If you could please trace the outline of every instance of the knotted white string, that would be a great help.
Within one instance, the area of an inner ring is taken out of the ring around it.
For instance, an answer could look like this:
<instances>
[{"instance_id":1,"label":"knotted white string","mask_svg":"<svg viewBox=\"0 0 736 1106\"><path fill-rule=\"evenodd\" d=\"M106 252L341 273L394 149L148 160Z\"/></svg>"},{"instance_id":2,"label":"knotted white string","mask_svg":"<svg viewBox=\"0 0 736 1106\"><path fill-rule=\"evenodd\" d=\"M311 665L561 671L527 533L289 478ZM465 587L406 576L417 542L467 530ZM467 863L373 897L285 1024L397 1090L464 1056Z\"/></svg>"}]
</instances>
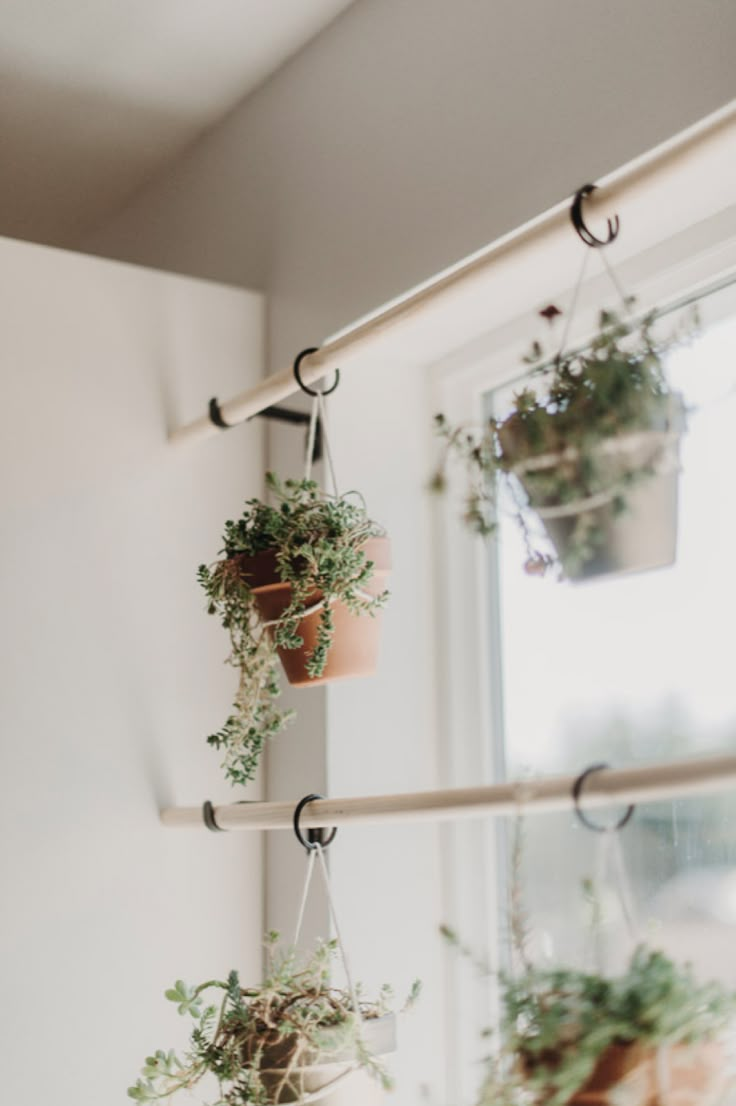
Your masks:
<instances>
[{"instance_id":1,"label":"knotted white string","mask_svg":"<svg viewBox=\"0 0 736 1106\"><path fill-rule=\"evenodd\" d=\"M566 317L565 324L557 356L555 362L559 361L564 351L567 341L572 323L589 257L589 252L586 248L580 267L569 310Z\"/></svg>"},{"instance_id":2,"label":"knotted white string","mask_svg":"<svg viewBox=\"0 0 736 1106\"><path fill-rule=\"evenodd\" d=\"M606 254L605 248L598 250L600 254L602 263L609 277L621 300L625 312L630 316L633 314L631 307L630 300L627 296Z\"/></svg>"},{"instance_id":3,"label":"knotted white string","mask_svg":"<svg viewBox=\"0 0 736 1106\"><path fill-rule=\"evenodd\" d=\"M338 495L338 487L328 431L326 405L324 397L321 392L317 397L317 401L322 428L322 438L324 451L328 466L332 488L332 493L336 498Z\"/></svg>"},{"instance_id":4,"label":"knotted white string","mask_svg":"<svg viewBox=\"0 0 736 1106\"><path fill-rule=\"evenodd\" d=\"M322 393L318 393L313 400L308 431L305 461L304 480L311 480L317 429L318 423L322 424L322 442L332 488L332 493L335 497L339 496L334 464L329 439L325 401ZM331 606L338 601L334 596L328 599L322 598L299 612L299 621L322 610L326 603ZM356 589L356 595L368 603L373 602L376 596L363 589ZM280 624L281 617L262 622L264 628L270 627Z\"/></svg>"},{"instance_id":5,"label":"knotted white string","mask_svg":"<svg viewBox=\"0 0 736 1106\"><path fill-rule=\"evenodd\" d=\"M348 987L349 993L358 1025L358 1033L360 1037L363 1020L358 998L336 914L327 865L322 846L316 841L314 847L309 850L305 878L297 916L294 937L294 946L298 942L303 923L306 905L316 862L318 859L326 895L330 915ZM317 1090L301 1096L298 1102L303 1106L323 1098L353 1073L360 1066L355 1060L340 1074Z\"/></svg>"},{"instance_id":6,"label":"knotted white string","mask_svg":"<svg viewBox=\"0 0 736 1106\"><path fill-rule=\"evenodd\" d=\"M625 313L631 317L633 316L630 300L627 296L607 256L605 247L593 250L586 246L567 315L561 341L555 363L561 359L566 346L580 293L589 258L591 251L599 254L602 265L621 301Z\"/></svg>"},{"instance_id":7,"label":"knotted white string","mask_svg":"<svg viewBox=\"0 0 736 1106\"><path fill-rule=\"evenodd\" d=\"M594 891L597 902L601 902L607 874L610 872L631 944L635 947L641 942L641 933L619 837L618 827L611 826L598 835L595 859ZM597 969L600 974L605 974L606 967L603 941L599 926L594 926L594 950Z\"/></svg>"},{"instance_id":8,"label":"knotted white string","mask_svg":"<svg viewBox=\"0 0 736 1106\"><path fill-rule=\"evenodd\" d=\"M596 854L596 894L600 900L607 870L611 873L630 941L634 947L640 945L642 937L641 929L634 903L634 898L617 827L610 827L600 834ZM669 1044L665 1042L656 1048L654 1062L658 1106L667 1106L671 1087L671 1077ZM596 955L598 970L602 975L605 971L603 943L600 934L596 932Z\"/></svg>"},{"instance_id":9,"label":"knotted white string","mask_svg":"<svg viewBox=\"0 0 736 1106\"><path fill-rule=\"evenodd\" d=\"M322 425L322 444L327 464L333 496L338 497L338 488L333 458L329 438L325 398L320 391L313 399L308 432L305 462L305 480L311 479L318 421Z\"/></svg>"},{"instance_id":10,"label":"knotted white string","mask_svg":"<svg viewBox=\"0 0 736 1106\"><path fill-rule=\"evenodd\" d=\"M308 432L305 461L305 469L304 476L305 480L311 480L316 438L316 434L319 411L318 397L315 397L312 403Z\"/></svg>"},{"instance_id":11,"label":"knotted white string","mask_svg":"<svg viewBox=\"0 0 736 1106\"><path fill-rule=\"evenodd\" d=\"M306 873L300 904L298 911L293 941L295 947L298 942L302 927L308 894L312 878L316 853L316 849L310 849L308 853Z\"/></svg>"},{"instance_id":12,"label":"knotted white string","mask_svg":"<svg viewBox=\"0 0 736 1106\"><path fill-rule=\"evenodd\" d=\"M332 893L328 870L322 846L316 841L310 851L307 860L307 867L294 936L294 946L298 942L303 922L306 904L314 870L316 857L319 862L330 915L348 987L348 990L358 1022L363 1022L360 1007L338 921Z\"/></svg>"},{"instance_id":13,"label":"knotted white string","mask_svg":"<svg viewBox=\"0 0 736 1106\"><path fill-rule=\"evenodd\" d=\"M641 942L641 929L635 908L633 895L620 841L620 836L616 830L609 830L607 836L611 836L611 855L617 882L619 899L631 942L637 945Z\"/></svg>"}]
</instances>

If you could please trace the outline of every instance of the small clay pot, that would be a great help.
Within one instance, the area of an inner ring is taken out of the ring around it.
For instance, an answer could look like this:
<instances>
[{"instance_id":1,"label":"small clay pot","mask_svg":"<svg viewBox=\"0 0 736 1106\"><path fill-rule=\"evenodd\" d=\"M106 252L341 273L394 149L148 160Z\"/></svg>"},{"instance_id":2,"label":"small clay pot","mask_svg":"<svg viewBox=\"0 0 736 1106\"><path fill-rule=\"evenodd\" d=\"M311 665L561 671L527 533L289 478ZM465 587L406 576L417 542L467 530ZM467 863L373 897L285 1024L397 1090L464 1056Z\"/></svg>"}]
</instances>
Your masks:
<instances>
[{"instance_id":1,"label":"small clay pot","mask_svg":"<svg viewBox=\"0 0 736 1106\"><path fill-rule=\"evenodd\" d=\"M724 1052L718 1042L701 1042L690 1045L663 1046L661 1050L644 1047L637 1043L610 1046L600 1057L590 1078L570 1100L570 1106L643 1106L715 1106L720 1102L728 1082Z\"/></svg>"},{"instance_id":2,"label":"small clay pot","mask_svg":"<svg viewBox=\"0 0 736 1106\"><path fill-rule=\"evenodd\" d=\"M511 470L522 483L531 507L539 515L568 578L574 581L647 570L672 565L676 556L680 437L684 428L684 405L680 396L675 394L670 397L666 410L657 414L649 428L607 439L599 444L597 463L604 491L584 490L582 479L579 499L568 503L553 502L540 495L539 478L558 468L566 469L567 479L576 480L581 459L577 450L555 448L520 462ZM602 536L599 547L585 564L571 566L566 562L578 518L583 513L590 515ZM498 431L505 453L511 458L518 450L519 428L512 418ZM615 501L622 487L622 478L628 473L640 471L651 465L654 471L624 489L625 509L619 513L615 508Z\"/></svg>"},{"instance_id":3,"label":"small clay pot","mask_svg":"<svg viewBox=\"0 0 736 1106\"><path fill-rule=\"evenodd\" d=\"M316 686L339 679L372 675L376 670L380 637L381 611L372 614L356 615L340 602L333 604L334 634L323 675L312 678L307 674L306 663L315 646L321 610L308 615L299 623L299 632L304 644L296 649L277 648L279 657L289 683L297 687ZM240 557L240 568L255 598L263 622L270 622L279 618L290 603L292 592L291 585L282 581L277 571L275 551L268 550L251 557ZM391 566L390 541L385 537L375 537L367 540L362 547L367 560L374 562L373 576L361 589L374 597L384 591ZM309 596L306 606L310 607L322 599L322 592L316 591Z\"/></svg>"},{"instance_id":4,"label":"small clay pot","mask_svg":"<svg viewBox=\"0 0 736 1106\"><path fill-rule=\"evenodd\" d=\"M383 1100L383 1094L379 1083L366 1072L355 1068L354 1052L344 1050L332 1053L306 1051L294 1062L293 1054L294 1040L287 1037L283 1042L265 1046L260 1057L258 1073L273 1103L298 1103L308 1095L314 1095L320 1106L378 1106ZM367 1050L376 1057L386 1055L396 1050L396 1018L392 1013L378 1018L365 1020L362 1027L362 1037Z\"/></svg>"}]
</instances>

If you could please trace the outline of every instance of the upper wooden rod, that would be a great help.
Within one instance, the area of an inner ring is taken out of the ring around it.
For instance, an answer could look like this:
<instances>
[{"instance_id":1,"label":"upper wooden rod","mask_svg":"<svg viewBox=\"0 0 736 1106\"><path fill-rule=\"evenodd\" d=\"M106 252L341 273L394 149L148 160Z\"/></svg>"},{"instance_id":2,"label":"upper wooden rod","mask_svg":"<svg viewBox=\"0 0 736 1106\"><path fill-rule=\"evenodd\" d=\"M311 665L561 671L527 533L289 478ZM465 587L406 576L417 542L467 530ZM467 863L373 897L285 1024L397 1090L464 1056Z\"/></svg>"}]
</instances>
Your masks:
<instances>
[{"instance_id":1,"label":"upper wooden rod","mask_svg":"<svg viewBox=\"0 0 736 1106\"><path fill-rule=\"evenodd\" d=\"M573 809L572 789L577 777L568 775L477 787L341 799L316 800L305 807L300 820L305 828L416 821L439 821L494 815L512 815L519 812L538 814ZM690 797L736 789L736 754L600 771L586 779L581 805L587 808L601 807L614 802L632 803ZM225 830L270 830L291 828L296 801L230 803L214 806L216 825ZM202 807L169 807L160 812L163 825L178 828L203 828Z\"/></svg>"},{"instance_id":2,"label":"upper wooden rod","mask_svg":"<svg viewBox=\"0 0 736 1106\"><path fill-rule=\"evenodd\" d=\"M301 362L300 373L305 384L312 385L340 365L341 356L353 355L364 345L386 331L446 298L462 295L466 287L470 289L477 274L489 271L510 251L515 250L567 222L571 199L566 199L546 212L497 240L326 340L318 351ZM597 204L609 211L617 204L621 194L652 172L683 156L693 146L724 126L730 125L736 116L736 100L618 170L599 180L598 189L588 202L593 209ZM251 388L220 404L221 417L230 425L236 425L296 393L298 387L291 366L269 376ZM217 435L222 432L211 421L207 413L174 431L169 436L172 442L181 443Z\"/></svg>"}]
</instances>

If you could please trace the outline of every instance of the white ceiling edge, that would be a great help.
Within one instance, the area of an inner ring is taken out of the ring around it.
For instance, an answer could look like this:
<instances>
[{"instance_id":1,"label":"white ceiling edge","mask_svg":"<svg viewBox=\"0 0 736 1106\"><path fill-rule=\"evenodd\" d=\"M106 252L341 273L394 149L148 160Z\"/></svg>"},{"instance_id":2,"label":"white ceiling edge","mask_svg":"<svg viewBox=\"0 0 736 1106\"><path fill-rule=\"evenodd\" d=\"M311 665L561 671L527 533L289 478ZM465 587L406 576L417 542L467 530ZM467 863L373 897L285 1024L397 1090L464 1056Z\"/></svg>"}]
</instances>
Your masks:
<instances>
[{"instance_id":1,"label":"white ceiling edge","mask_svg":"<svg viewBox=\"0 0 736 1106\"><path fill-rule=\"evenodd\" d=\"M199 0L97 0L93 6L81 0L0 0L0 135L4 168L0 180L0 234L58 245L71 245L121 208L129 196L248 95L355 1L345 0L211 0L205 5Z\"/></svg>"}]
</instances>

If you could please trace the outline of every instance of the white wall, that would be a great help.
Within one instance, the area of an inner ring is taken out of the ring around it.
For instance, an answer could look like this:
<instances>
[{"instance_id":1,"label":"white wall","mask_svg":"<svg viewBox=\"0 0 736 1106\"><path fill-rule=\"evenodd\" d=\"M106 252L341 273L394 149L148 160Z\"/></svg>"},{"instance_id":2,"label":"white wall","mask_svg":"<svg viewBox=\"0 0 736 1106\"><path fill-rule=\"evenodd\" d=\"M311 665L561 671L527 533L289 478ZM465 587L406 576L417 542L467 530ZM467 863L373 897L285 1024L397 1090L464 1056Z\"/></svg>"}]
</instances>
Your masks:
<instances>
[{"instance_id":1,"label":"white wall","mask_svg":"<svg viewBox=\"0 0 736 1106\"><path fill-rule=\"evenodd\" d=\"M227 394L261 375L263 339L260 295L0 239L2 405L0 409L0 640L2 660L0 783L3 1100L16 1106L53 1102L91 1106L122 1101L146 1054L181 1042L185 1023L161 994L178 976L193 982L239 967L248 978L259 978L262 923L262 862L260 837L162 829L157 817L160 805L198 803L230 793L204 736L224 720L234 676L224 665L225 633L206 615L195 576L197 564L217 555L221 522L262 486L262 429L256 424L199 446L168 446L167 427L202 412L211 393Z\"/></svg>"},{"instance_id":2,"label":"white wall","mask_svg":"<svg viewBox=\"0 0 736 1106\"><path fill-rule=\"evenodd\" d=\"M438 661L431 498L426 491L427 474L431 467L430 410L423 392L424 366L386 362L351 365L332 401L332 439L341 490L360 489L372 517L386 527L392 543L392 566L377 674L372 678L335 684L327 694L327 793L338 796L431 790L443 785L439 767L441 734L438 722ZM443 950L437 927L446 914L438 825L430 823L344 828L336 839L331 856L344 930L349 936L357 974L373 987L389 981L402 998L416 976L423 981L423 995L417 1007L399 1026L396 1105L413 1106L425 1102L423 1087L430 1089L435 1106L458 1103L443 1086L449 1058Z\"/></svg>"},{"instance_id":3,"label":"white wall","mask_svg":"<svg viewBox=\"0 0 736 1106\"><path fill-rule=\"evenodd\" d=\"M616 0L360 0L129 205L119 217L82 245L92 251L262 289L269 293L271 365L283 366L301 349L570 195L581 184L623 164L736 96L736 7L731 0Z\"/></svg>"}]
</instances>

